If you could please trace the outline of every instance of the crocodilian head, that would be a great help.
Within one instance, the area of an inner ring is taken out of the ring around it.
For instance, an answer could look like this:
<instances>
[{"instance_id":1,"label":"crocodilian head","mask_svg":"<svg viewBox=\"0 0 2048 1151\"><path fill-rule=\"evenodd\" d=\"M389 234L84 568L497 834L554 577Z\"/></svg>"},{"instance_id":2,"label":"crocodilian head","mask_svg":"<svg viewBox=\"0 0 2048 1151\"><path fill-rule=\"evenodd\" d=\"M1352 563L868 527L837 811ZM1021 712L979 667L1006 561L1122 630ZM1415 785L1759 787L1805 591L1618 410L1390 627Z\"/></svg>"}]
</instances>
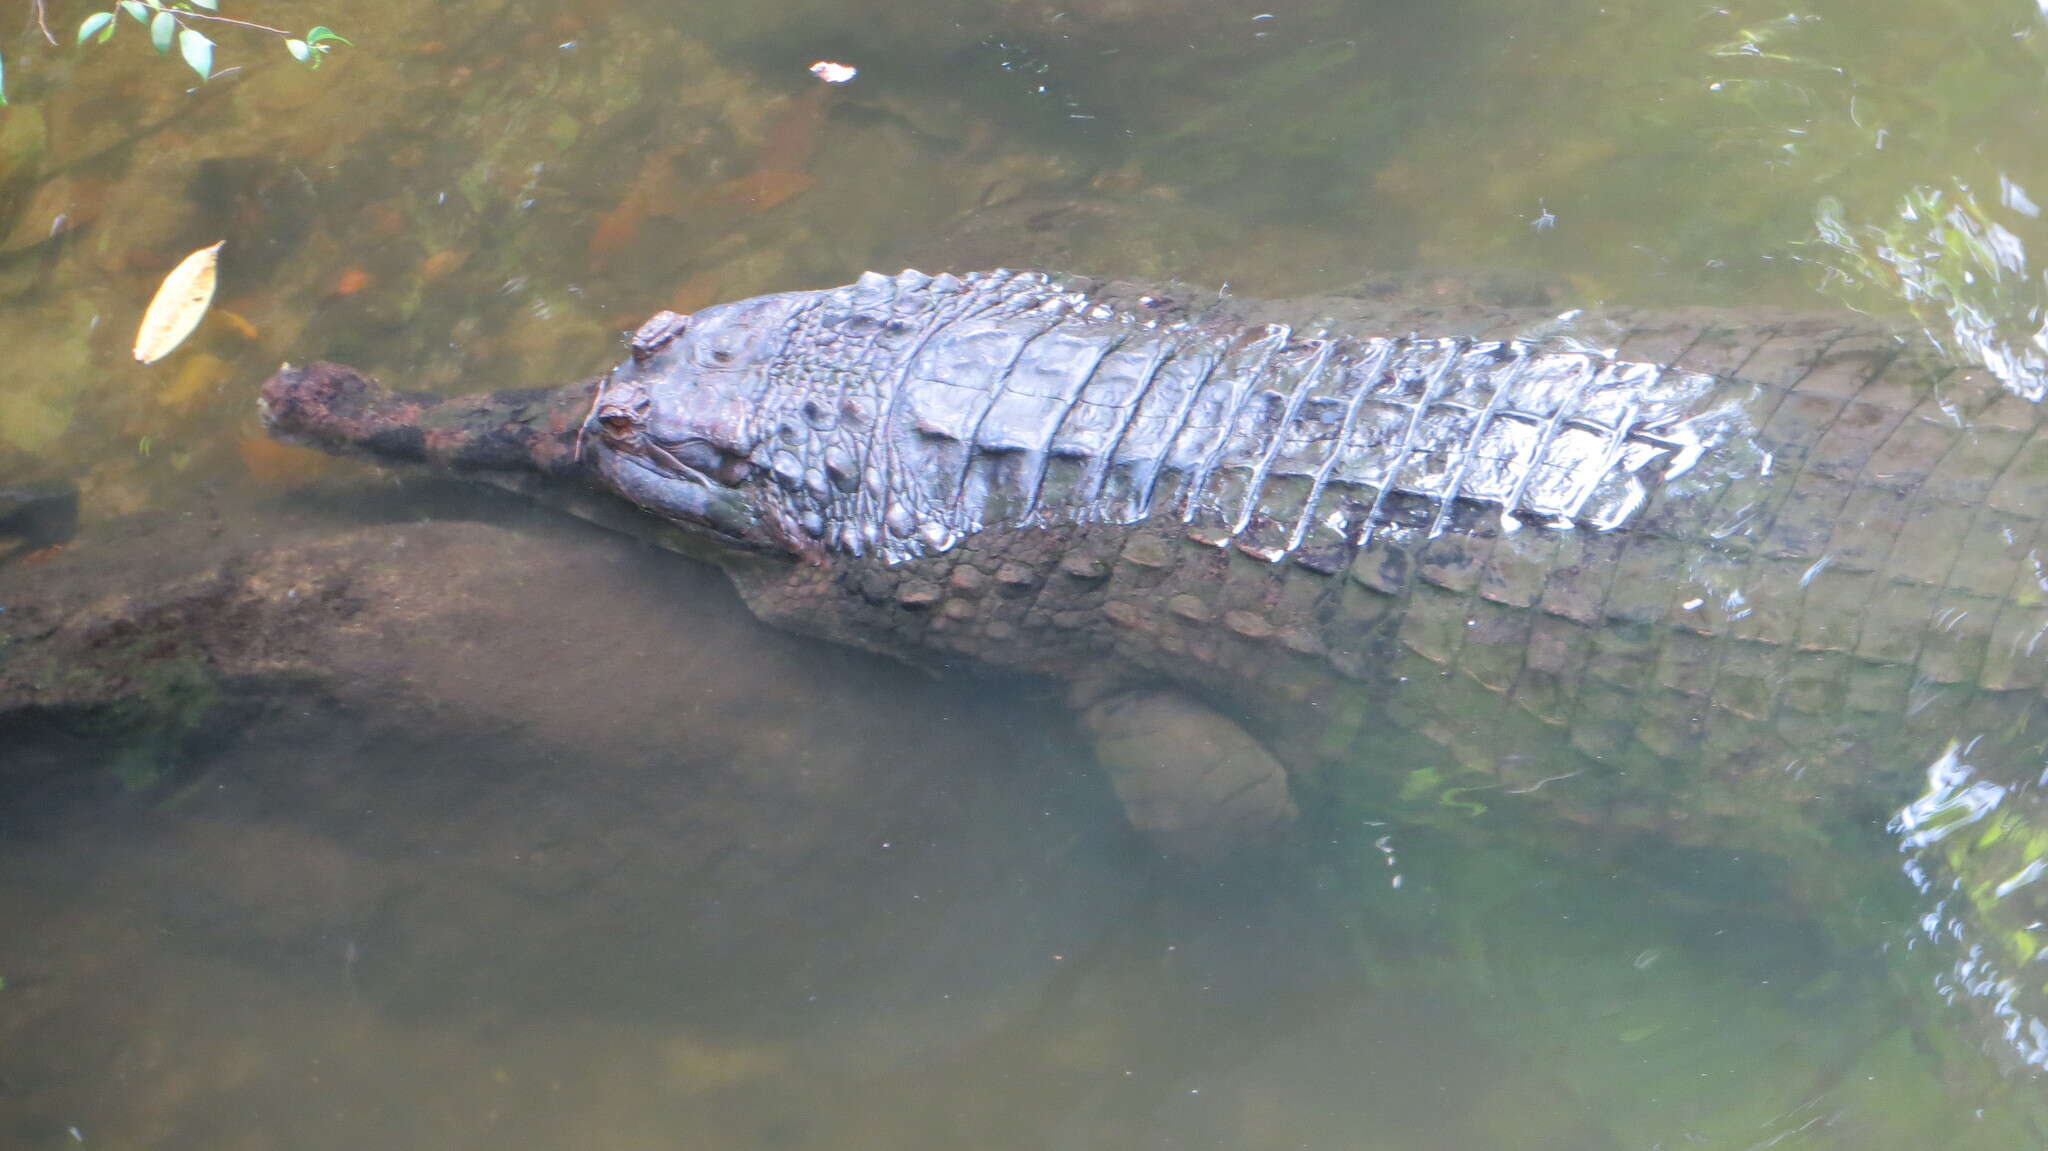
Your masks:
<instances>
[{"instance_id":1,"label":"crocodilian head","mask_svg":"<svg viewBox=\"0 0 2048 1151\"><path fill-rule=\"evenodd\" d=\"M630 340L631 356L604 379L583 427L584 453L610 487L637 506L692 531L755 549L807 554L816 549L779 508L772 476L756 461L765 433L761 402L772 386L771 370L788 341L791 321L812 298L806 293L791 293L754 298L709 308L689 316L663 311L640 327Z\"/></svg>"}]
</instances>

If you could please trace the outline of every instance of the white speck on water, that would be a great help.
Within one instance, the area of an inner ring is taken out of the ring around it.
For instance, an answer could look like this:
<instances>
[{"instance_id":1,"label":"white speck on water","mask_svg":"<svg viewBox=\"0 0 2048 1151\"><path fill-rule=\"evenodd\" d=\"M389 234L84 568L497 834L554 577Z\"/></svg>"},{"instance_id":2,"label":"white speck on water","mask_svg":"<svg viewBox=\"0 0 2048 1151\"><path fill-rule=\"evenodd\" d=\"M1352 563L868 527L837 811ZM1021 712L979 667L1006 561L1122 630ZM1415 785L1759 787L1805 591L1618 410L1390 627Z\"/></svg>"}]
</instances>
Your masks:
<instances>
[{"instance_id":1,"label":"white speck on water","mask_svg":"<svg viewBox=\"0 0 2048 1151\"><path fill-rule=\"evenodd\" d=\"M2038 218L2041 210L2030 198L2022 187L2008 176L2001 174L2000 179L2002 201L2008 207L2031 218Z\"/></svg>"}]
</instances>

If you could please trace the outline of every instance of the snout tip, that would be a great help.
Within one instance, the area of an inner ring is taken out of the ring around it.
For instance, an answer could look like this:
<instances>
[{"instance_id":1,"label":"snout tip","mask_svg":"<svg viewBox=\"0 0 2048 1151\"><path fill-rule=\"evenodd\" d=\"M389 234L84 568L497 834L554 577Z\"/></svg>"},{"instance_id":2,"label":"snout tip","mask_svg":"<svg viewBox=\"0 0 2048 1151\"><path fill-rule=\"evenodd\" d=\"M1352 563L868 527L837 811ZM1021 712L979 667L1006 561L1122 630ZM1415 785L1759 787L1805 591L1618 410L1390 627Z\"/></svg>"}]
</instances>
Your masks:
<instances>
[{"instance_id":1,"label":"snout tip","mask_svg":"<svg viewBox=\"0 0 2048 1151\"><path fill-rule=\"evenodd\" d=\"M262 385L257 406L267 430L276 438L322 443L356 428L392 398L390 393L354 369L335 363L315 362L301 367L285 364Z\"/></svg>"}]
</instances>

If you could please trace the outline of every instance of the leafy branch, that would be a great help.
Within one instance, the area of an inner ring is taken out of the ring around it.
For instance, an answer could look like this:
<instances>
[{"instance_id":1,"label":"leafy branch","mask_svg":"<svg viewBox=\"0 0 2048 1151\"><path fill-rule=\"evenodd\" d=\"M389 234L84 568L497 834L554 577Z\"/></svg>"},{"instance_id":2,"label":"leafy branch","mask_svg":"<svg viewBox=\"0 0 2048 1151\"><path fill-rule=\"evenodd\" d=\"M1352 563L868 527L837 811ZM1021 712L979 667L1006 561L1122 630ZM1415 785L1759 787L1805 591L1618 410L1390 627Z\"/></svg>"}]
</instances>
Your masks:
<instances>
[{"instance_id":1,"label":"leafy branch","mask_svg":"<svg viewBox=\"0 0 2048 1151\"><path fill-rule=\"evenodd\" d=\"M145 28L158 55L166 55L175 44L183 61L205 81L214 75L214 41L198 29L203 24L224 25L278 37L294 60L317 69L335 45L351 45L350 41L323 25L314 27L302 37L287 30L219 14L219 0L118 0L114 8L91 13L81 21L76 36L77 44L105 43L112 39L120 25L119 13ZM47 25L46 0L33 0L39 30L51 45L59 43ZM0 58L0 105L6 105L4 58Z\"/></svg>"}]
</instances>

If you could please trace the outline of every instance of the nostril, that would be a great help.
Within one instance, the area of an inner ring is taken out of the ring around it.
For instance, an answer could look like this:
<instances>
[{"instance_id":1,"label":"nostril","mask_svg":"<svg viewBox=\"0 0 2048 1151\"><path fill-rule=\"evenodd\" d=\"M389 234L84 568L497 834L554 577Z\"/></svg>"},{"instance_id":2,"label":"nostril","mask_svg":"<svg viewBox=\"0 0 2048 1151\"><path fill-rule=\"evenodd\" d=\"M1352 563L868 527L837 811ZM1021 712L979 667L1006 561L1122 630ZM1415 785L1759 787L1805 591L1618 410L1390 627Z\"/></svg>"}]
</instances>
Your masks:
<instances>
[{"instance_id":1,"label":"nostril","mask_svg":"<svg viewBox=\"0 0 2048 1151\"><path fill-rule=\"evenodd\" d=\"M598 421L607 431L617 434L624 434L631 431L634 425L634 419L629 415L615 411L602 412L598 417Z\"/></svg>"}]
</instances>

